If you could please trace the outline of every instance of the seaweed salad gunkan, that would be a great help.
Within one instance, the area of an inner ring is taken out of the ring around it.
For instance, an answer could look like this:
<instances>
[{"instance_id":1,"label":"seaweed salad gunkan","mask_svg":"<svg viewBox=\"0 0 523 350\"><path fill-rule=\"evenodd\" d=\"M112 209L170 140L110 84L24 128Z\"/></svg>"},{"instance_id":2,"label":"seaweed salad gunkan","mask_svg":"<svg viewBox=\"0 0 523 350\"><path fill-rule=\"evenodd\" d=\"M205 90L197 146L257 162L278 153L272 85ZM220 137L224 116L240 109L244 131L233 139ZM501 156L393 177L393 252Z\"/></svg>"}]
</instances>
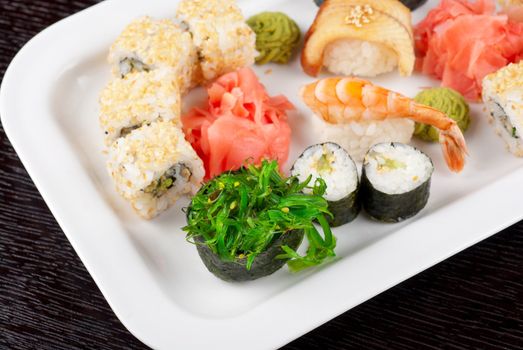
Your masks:
<instances>
[{"instance_id":1,"label":"seaweed salad gunkan","mask_svg":"<svg viewBox=\"0 0 523 350\"><path fill-rule=\"evenodd\" d=\"M330 215L327 202L322 196L326 189L325 182L320 179L309 185L311 179L301 182L295 177L285 178L280 175L277 161L263 161L261 166L250 165L233 172L224 173L205 184L192 200L187 212L187 226L183 227L189 241L195 243L201 258L208 270L225 281L242 281L256 279L273 273L287 263L291 271L297 271L323 263L327 259L335 256L334 249L337 244L325 217ZM301 255L296 251L304 236L309 243L305 255ZM314 221L319 222L323 236L314 225ZM312 191L311 195L302 192L308 186Z\"/></svg>"}]
</instances>

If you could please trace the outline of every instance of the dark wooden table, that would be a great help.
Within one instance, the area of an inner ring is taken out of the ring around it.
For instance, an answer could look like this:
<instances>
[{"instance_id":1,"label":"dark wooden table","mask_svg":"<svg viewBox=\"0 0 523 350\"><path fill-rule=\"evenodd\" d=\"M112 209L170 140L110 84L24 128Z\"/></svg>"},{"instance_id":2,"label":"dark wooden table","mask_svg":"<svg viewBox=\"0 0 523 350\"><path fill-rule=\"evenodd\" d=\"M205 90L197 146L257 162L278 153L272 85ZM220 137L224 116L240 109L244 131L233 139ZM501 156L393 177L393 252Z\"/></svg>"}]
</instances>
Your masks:
<instances>
[{"instance_id":1,"label":"dark wooden table","mask_svg":"<svg viewBox=\"0 0 523 350\"><path fill-rule=\"evenodd\" d=\"M523 221L508 229L401 284L344 314L288 345L285 349L392 349L474 349L523 349ZM131 335L116 318L49 211L23 167L0 125L0 348L7 349L140 349L147 348ZM12 57L33 35L58 20L97 2L93 0L35 0L0 0L0 77L2 77Z\"/></svg>"}]
</instances>

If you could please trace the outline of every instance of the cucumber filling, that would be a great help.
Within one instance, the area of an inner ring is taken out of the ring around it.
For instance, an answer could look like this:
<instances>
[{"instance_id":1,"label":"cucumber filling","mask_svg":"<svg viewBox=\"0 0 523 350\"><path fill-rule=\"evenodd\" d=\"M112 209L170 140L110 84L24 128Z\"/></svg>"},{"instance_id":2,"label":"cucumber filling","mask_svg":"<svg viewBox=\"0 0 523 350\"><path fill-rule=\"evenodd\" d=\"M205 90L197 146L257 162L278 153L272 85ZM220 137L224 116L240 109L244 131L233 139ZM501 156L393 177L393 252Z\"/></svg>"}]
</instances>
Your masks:
<instances>
[{"instance_id":1,"label":"cucumber filling","mask_svg":"<svg viewBox=\"0 0 523 350\"><path fill-rule=\"evenodd\" d=\"M492 116L500 121L506 131L512 138L519 139L519 135L518 135L516 127L511 123L502 106L497 103L494 103L494 106Z\"/></svg>"},{"instance_id":2,"label":"cucumber filling","mask_svg":"<svg viewBox=\"0 0 523 350\"><path fill-rule=\"evenodd\" d=\"M120 132L120 137L124 137L131 133L134 130L139 128L144 124L138 124L128 127L122 128Z\"/></svg>"},{"instance_id":3,"label":"cucumber filling","mask_svg":"<svg viewBox=\"0 0 523 350\"><path fill-rule=\"evenodd\" d=\"M327 173L329 174L333 172L333 165L335 162L335 157L333 153L329 151L324 149L324 152L319 158L313 166L315 167L320 174L323 173Z\"/></svg>"},{"instance_id":4,"label":"cucumber filling","mask_svg":"<svg viewBox=\"0 0 523 350\"><path fill-rule=\"evenodd\" d=\"M376 152L370 152L369 157L374 159L377 163L377 168L378 172L382 172L395 170L400 169L406 169L407 166L406 163L400 161L396 159L390 158Z\"/></svg>"},{"instance_id":5,"label":"cucumber filling","mask_svg":"<svg viewBox=\"0 0 523 350\"><path fill-rule=\"evenodd\" d=\"M158 198L162 196L170 190L174 186L179 183L184 184L189 182L192 175L190 168L183 163L179 163L169 169L159 178L150 183L143 191L146 193Z\"/></svg>"},{"instance_id":6,"label":"cucumber filling","mask_svg":"<svg viewBox=\"0 0 523 350\"><path fill-rule=\"evenodd\" d=\"M151 71L151 67L146 64L138 59L134 58L127 57L127 58L122 59L119 64L120 72L122 78L124 78L127 74L131 73L140 72L147 72Z\"/></svg>"},{"instance_id":7,"label":"cucumber filling","mask_svg":"<svg viewBox=\"0 0 523 350\"><path fill-rule=\"evenodd\" d=\"M132 126L131 126L123 128L120 131L120 137L125 137L133 131L140 128L145 125L150 126L151 124L150 122L146 121L143 122ZM160 114L159 116L158 114L158 118L161 118Z\"/></svg>"}]
</instances>

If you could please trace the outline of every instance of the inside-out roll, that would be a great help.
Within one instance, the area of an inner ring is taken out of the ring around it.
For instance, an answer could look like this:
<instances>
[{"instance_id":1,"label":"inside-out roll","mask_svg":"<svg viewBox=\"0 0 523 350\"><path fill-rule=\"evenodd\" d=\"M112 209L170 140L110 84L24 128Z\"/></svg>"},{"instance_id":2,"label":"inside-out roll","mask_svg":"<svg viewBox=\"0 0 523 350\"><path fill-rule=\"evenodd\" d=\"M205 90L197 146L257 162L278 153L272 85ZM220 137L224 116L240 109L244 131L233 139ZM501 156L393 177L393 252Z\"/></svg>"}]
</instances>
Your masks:
<instances>
[{"instance_id":1,"label":"inside-out roll","mask_svg":"<svg viewBox=\"0 0 523 350\"><path fill-rule=\"evenodd\" d=\"M153 71L130 73L124 78L113 78L101 93L99 102L100 108L99 121L105 136L105 142L107 147L118 138L125 136L133 130L157 120L172 120L180 125L181 102L179 89L175 79L176 77L173 71L169 69L158 69Z\"/></svg>"},{"instance_id":2,"label":"inside-out roll","mask_svg":"<svg viewBox=\"0 0 523 350\"><path fill-rule=\"evenodd\" d=\"M205 174L202 162L185 138L180 128L171 121L158 121L134 130L125 137L120 138L111 145L107 165L108 170L115 183L117 192L131 203L136 212L145 219L151 219L170 207L182 195L194 193L198 190Z\"/></svg>"},{"instance_id":3,"label":"inside-out roll","mask_svg":"<svg viewBox=\"0 0 523 350\"><path fill-rule=\"evenodd\" d=\"M488 109L496 131L498 135L502 138L510 152L519 157L523 157L523 143L521 137L523 137L523 61L517 64L511 64L487 76L483 80L483 100Z\"/></svg>"},{"instance_id":4,"label":"inside-out roll","mask_svg":"<svg viewBox=\"0 0 523 350\"><path fill-rule=\"evenodd\" d=\"M234 0L182 0L177 10L177 19L187 25L192 35L193 42L197 49L202 77L202 83L209 82L224 74L254 63L257 53L255 47L256 38L254 33L246 23L241 11Z\"/></svg>"},{"instance_id":5,"label":"inside-out roll","mask_svg":"<svg viewBox=\"0 0 523 350\"><path fill-rule=\"evenodd\" d=\"M195 85L198 67L198 57L196 48L193 43L190 33L180 25L169 19L158 20L145 16L132 21L121 33L111 47L108 59L112 66L113 74L118 77L124 77L129 73L145 71L150 71L161 68L172 69L175 75L182 94Z\"/></svg>"}]
</instances>

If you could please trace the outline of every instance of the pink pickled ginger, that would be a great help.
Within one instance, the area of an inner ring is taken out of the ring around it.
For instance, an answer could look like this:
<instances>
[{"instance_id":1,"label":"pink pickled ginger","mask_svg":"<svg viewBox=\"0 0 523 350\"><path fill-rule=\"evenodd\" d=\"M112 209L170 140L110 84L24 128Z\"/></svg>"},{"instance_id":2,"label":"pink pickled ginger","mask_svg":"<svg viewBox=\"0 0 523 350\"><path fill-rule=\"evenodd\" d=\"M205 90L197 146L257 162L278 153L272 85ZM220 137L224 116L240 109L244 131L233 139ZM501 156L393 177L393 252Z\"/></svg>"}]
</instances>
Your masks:
<instances>
[{"instance_id":1,"label":"pink pickled ginger","mask_svg":"<svg viewBox=\"0 0 523 350\"><path fill-rule=\"evenodd\" d=\"M442 0L439 6L430 11L426 18L415 27L415 36L417 60L416 65L418 70L442 80L442 85L457 90L470 100L477 100L481 98L482 80L486 75L496 71L510 63L519 61L523 56L523 24L511 21L506 15L495 15L495 4L493 0L479 0L472 2L465 0Z\"/></svg>"},{"instance_id":2,"label":"pink pickled ginger","mask_svg":"<svg viewBox=\"0 0 523 350\"><path fill-rule=\"evenodd\" d=\"M225 74L208 87L208 105L204 108L194 108L186 115L182 117L183 126L186 137L203 161L206 169L206 178L209 179L226 171L235 170L248 163L258 164L264 159L275 159L282 166L288 158L291 134L291 130L287 122L286 111L294 109L293 105L283 96L270 97L252 70L247 67L234 72Z\"/></svg>"}]
</instances>

